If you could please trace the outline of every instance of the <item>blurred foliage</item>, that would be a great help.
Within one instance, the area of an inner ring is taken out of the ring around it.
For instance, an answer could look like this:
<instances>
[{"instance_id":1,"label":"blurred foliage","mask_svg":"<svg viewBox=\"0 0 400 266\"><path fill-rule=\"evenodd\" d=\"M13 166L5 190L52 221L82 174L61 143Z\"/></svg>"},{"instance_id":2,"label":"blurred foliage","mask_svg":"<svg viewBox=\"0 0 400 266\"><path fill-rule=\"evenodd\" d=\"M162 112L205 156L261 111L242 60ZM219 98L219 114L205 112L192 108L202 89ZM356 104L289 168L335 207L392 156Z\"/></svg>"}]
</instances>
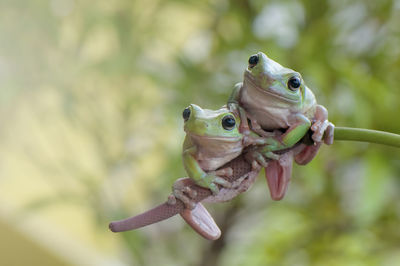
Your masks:
<instances>
[{"instance_id":1,"label":"blurred foliage","mask_svg":"<svg viewBox=\"0 0 400 266\"><path fill-rule=\"evenodd\" d=\"M330 112L330 120L336 125L377 129L400 133L400 87L400 0L283 1L235 0L230 1L124 0L95 1L72 0L27 1L1 0L0 5L0 138L0 201L6 202L19 215L49 215L49 209L57 209L55 216L68 217L68 206L73 206L83 212L86 220L55 219L66 227L77 224L68 230L73 237L80 238L80 230L91 230L104 250L115 249L118 262L129 265L286 265L397 265L400 260L400 168L399 151L394 148L356 143L336 143L330 147L324 147L314 161L305 167L295 167L292 182L286 198L280 202L271 202L264 180L259 180L250 191L232 203L209 206L224 229L224 238L215 244L201 239L178 218L136 231L113 235L107 231L107 223L142 211L164 200L174 180L185 175L181 164L180 151L183 138L181 112L190 102L212 109L223 105L235 83L240 81L249 56L260 50L283 65L299 71L318 99Z\"/></svg>"}]
</instances>

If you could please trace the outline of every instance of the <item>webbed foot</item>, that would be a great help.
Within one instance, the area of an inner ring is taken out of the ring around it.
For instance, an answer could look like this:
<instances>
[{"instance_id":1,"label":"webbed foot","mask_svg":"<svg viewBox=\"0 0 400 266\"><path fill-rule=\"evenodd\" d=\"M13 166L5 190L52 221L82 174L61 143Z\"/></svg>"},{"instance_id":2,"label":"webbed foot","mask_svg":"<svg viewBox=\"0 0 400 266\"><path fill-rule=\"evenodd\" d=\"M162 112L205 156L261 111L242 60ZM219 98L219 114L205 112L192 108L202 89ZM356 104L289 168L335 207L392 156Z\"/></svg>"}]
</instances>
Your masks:
<instances>
[{"instance_id":1,"label":"webbed foot","mask_svg":"<svg viewBox=\"0 0 400 266\"><path fill-rule=\"evenodd\" d=\"M231 188L232 184L232 183L227 180L226 177L229 177L233 175L233 171L232 168L228 167L226 168L220 169L216 171L211 171L207 173L207 175L198 180L195 180L195 183L199 186L210 189L213 195L217 195L219 192L219 186L221 186L225 188Z\"/></svg>"},{"instance_id":2,"label":"webbed foot","mask_svg":"<svg viewBox=\"0 0 400 266\"><path fill-rule=\"evenodd\" d=\"M265 169L265 174L270 191L271 198L274 200L281 200L284 196L286 192L291 178L293 157L293 152L290 151L280 156L279 160L271 161Z\"/></svg>"},{"instance_id":3,"label":"webbed foot","mask_svg":"<svg viewBox=\"0 0 400 266\"><path fill-rule=\"evenodd\" d=\"M210 214L202 204L198 203L194 209L186 209L180 213L181 217L199 234L205 238L209 240L215 240L219 238L221 234L221 231Z\"/></svg>"},{"instance_id":4,"label":"webbed foot","mask_svg":"<svg viewBox=\"0 0 400 266\"><path fill-rule=\"evenodd\" d=\"M176 204L176 199L180 200L184 203L185 207L186 208L191 210L195 208L197 204L198 203L194 201L194 199L197 195L197 191L192 189L190 186L193 184L193 180L189 178L180 178L174 182L172 189L172 193L168 198L168 204L172 205Z\"/></svg>"},{"instance_id":5,"label":"webbed foot","mask_svg":"<svg viewBox=\"0 0 400 266\"><path fill-rule=\"evenodd\" d=\"M322 105L317 105L316 109L316 113L314 118L315 122L312 124L311 129L313 132L312 138L315 143L319 143L323 141L325 144L329 145L333 143L333 139L334 125L330 122L328 120L328 112L325 107L321 106Z\"/></svg>"}]
</instances>

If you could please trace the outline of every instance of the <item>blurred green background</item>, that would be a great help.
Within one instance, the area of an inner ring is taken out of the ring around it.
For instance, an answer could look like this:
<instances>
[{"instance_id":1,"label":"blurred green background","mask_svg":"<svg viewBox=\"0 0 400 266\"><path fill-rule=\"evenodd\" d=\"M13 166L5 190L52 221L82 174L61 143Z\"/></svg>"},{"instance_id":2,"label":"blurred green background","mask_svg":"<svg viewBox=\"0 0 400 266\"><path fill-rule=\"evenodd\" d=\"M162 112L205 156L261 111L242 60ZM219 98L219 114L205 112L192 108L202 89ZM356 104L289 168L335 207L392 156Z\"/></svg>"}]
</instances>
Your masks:
<instances>
[{"instance_id":1,"label":"blurred green background","mask_svg":"<svg viewBox=\"0 0 400 266\"><path fill-rule=\"evenodd\" d=\"M280 202L272 202L262 174L251 190L229 203L208 206L223 231L223 238L215 242L203 240L178 217L132 232L114 234L108 231L107 222L141 212L165 200L175 179L185 176L180 157L183 135L181 112L190 102L212 109L223 105L235 83L241 81L248 57L260 50L283 65L301 72L308 86L314 91L319 102L329 109L331 122L339 126L363 127L400 133L400 0L335 1L303 1L215 0L202 1L120 0L96 1L70 0L0 0L0 178L0 265L400 265L400 153L398 149L376 145L344 142L322 148L316 159L307 166L295 167L288 195Z\"/></svg>"}]
</instances>

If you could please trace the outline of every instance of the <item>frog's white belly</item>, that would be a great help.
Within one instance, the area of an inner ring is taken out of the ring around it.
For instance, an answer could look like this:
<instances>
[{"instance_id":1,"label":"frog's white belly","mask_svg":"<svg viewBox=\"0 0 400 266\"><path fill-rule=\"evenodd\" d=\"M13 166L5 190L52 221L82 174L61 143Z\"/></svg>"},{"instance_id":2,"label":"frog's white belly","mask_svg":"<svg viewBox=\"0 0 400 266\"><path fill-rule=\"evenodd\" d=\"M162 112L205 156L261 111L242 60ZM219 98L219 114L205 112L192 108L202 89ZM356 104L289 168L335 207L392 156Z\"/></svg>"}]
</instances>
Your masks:
<instances>
[{"instance_id":1,"label":"frog's white belly","mask_svg":"<svg viewBox=\"0 0 400 266\"><path fill-rule=\"evenodd\" d=\"M287 106L289 105L281 100L283 99L278 99L270 95L266 95L258 90L254 88L248 89L242 88L241 93L240 101L240 105L245 109L249 117L256 120L260 124L263 129L268 130L272 130L276 129L287 128L291 125L292 115L292 110Z\"/></svg>"},{"instance_id":2,"label":"frog's white belly","mask_svg":"<svg viewBox=\"0 0 400 266\"><path fill-rule=\"evenodd\" d=\"M208 142L208 145L203 145L199 146L199 149L197 155L197 160L201 168L206 171L211 171L215 170L219 168L228 162L232 160L241 154L242 150L242 142L223 142L219 141L215 143Z\"/></svg>"}]
</instances>

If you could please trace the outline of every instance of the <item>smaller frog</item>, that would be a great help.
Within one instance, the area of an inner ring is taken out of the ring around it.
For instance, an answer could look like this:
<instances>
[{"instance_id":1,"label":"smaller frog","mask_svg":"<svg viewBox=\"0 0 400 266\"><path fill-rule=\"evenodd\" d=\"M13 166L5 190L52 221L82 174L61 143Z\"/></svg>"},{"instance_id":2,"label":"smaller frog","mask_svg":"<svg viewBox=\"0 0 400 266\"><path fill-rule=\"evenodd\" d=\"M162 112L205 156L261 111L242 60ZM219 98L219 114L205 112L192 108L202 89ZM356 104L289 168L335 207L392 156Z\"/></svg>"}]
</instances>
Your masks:
<instances>
[{"instance_id":1,"label":"smaller frog","mask_svg":"<svg viewBox=\"0 0 400 266\"><path fill-rule=\"evenodd\" d=\"M197 185L210 189L214 194L218 194L219 190L217 185L230 188L231 184L225 179L216 175L213 171L240 155L243 149L243 136L239 131L237 125L240 124L240 119L236 117L224 107L218 110L212 110L204 109L194 104L192 104L184 110L182 115L184 120L184 130L186 134L183 146L183 164L188 175L195 181ZM227 175L232 174L230 169L228 168L218 172Z\"/></svg>"},{"instance_id":2,"label":"smaller frog","mask_svg":"<svg viewBox=\"0 0 400 266\"><path fill-rule=\"evenodd\" d=\"M232 170L230 167L219 169L223 165L237 157L242 153L244 148L251 145L265 145L269 141L251 132L246 138L239 131L240 119L231 112L225 106L217 110L213 110L203 109L193 103L183 111L184 127L186 134L183 146L183 161L184 167L189 177L195 181L196 185L209 189L216 196L219 192L219 185L226 188L231 188L233 184L226 180L226 177L232 176ZM253 168L257 168L259 165L266 166L267 164L262 155L255 149L248 158L252 161ZM187 206L189 201L185 198L181 189L174 189L174 195L184 201ZM190 194L187 190L185 194Z\"/></svg>"}]
</instances>

